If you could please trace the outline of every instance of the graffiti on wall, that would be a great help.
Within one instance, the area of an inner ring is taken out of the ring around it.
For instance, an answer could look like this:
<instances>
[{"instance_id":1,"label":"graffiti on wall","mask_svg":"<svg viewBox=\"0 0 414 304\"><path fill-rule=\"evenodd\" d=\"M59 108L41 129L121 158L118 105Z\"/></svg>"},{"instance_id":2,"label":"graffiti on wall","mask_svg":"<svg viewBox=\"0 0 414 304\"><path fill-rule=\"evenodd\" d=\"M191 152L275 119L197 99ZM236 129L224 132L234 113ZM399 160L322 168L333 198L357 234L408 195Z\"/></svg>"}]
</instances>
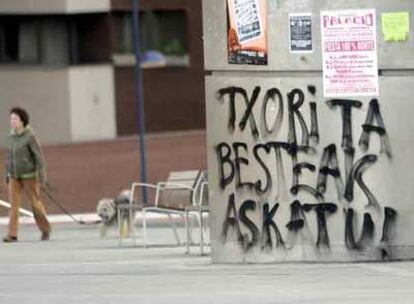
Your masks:
<instances>
[{"instance_id":1,"label":"graffiti on wall","mask_svg":"<svg viewBox=\"0 0 414 304\"><path fill-rule=\"evenodd\" d=\"M227 128L223 131L234 135L236 131L249 135L253 140L254 145L238 140L217 142L215 147L218 163L219 186L222 191L232 189L227 199L221 237L224 244L231 238L236 239L245 252L257 247L263 250L275 250L295 245L297 235L309 233L308 218L314 217L317 227L312 228L316 248L330 248L329 227L329 220L332 215L342 213L344 229L343 244L350 250L363 250L373 245L374 238L380 239L379 251L383 259L390 257L389 245L394 234L397 211L390 206L390 202L381 202L376 196L374 189L363 178L377 163L380 157L392 161L392 149L383 113L381 111L379 100L374 98L364 107L362 101L350 99L318 100L316 86L308 85L305 89L294 88L286 93L275 87L268 89L257 86L250 90L240 87L232 86L219 89L216 96L220 106L228 112ZM339 140L323 146L319 144L324 131L320 129L319 107L327 107L341 122L342 130L338 130ZM355 192L357 187L366 200L361 223L357 223L355 203ZM352 118L356 111L364 111L365 121L355 122ZM289 208L290 218L277 218L281 208ZM238 202L237 200L239 190L250 194L251 198ZM304 173L313 174L315 182L311 184L302 179ZM380 142L378 151L374 151L370 146L374 140ZM269 119L268 112L270 107L277 110L273 119ZM326 195L329 187L334 187L335 198ZM282 135L281 128L284 121L288 128L286 135ZM289 202L281 198L283 190L287 189ZM251 169L259 174L252 178ZM300 194L305 194L308 199L304 200ZM361 225L361 229L355 229L356 224ZM374 220L381 217L381 223Z\"/></svg>"}]
</instances>

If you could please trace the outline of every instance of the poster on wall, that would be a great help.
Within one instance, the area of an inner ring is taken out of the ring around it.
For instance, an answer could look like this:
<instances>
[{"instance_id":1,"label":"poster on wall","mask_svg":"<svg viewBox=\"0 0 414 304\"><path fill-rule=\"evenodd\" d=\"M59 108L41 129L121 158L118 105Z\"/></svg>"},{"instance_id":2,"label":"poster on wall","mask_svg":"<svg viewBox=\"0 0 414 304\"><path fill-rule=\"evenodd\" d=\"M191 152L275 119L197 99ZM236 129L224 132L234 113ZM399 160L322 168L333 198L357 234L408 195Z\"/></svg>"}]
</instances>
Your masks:
<instances>
[{"instance_id":1,"label":"poster on wall","mask_svg":"<svg viewBox=\"0 0 414 304\"><path fill-rule=\"evenodd\" d=\"M406 12L397 12L381 13L381 23L382 31L384 36L384 40L388 42L402 42L407 41L409 35L410 29L410 16L408 11Z\"/></svg>"},{"instance_id":2,"label":"poster on wall","mask_svg":"<svg viewBox=\"0 0 414 304\"><path fill-rule=\"evenodd\" d=\"M312 30L312 14L308 13L306 14L289 14L289 33L290 53L310 53L313 51Z\"/></svg>"},{"instance_id":3,"label":"poster on wall","mask_svg":"<svg viewBox=\"0 0 414 304\"><path fill-rule=\"evenodd\" d=\"M267 47L267 11L266 0L227 0L228 8L228 63L233 64L267 65L267 56L268 52Z\"/></svg>"},{"instance_id":4,"label":"poster on wall","mask_svg":"<svg viewBox=\"0 0 414 304\"><path fill-rule=\"evenodd\" d=\"M376 32L376 14L375 9L354 9L356 10L322 11L321 15L322 49L323 76L324 97L373 96L379 95L377 53Z\"/></svg>"}]
</instances>

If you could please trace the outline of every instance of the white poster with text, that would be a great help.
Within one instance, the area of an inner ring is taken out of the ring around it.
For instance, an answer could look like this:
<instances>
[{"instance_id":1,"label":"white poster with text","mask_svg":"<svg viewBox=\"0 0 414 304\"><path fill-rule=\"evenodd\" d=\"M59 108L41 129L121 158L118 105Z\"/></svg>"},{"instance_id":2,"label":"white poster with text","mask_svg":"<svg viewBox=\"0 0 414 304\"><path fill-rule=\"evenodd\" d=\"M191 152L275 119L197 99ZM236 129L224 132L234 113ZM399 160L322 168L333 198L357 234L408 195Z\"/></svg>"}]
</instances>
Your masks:
<instances>
[{"instance_id":1,"label":"white poster with text","mask_svg":"<svg viewBox=\"0 0 414 304\"><path fill-rule=\"evenodd\" d=\"M378 77L376 32L376 14L375 9L359 9L357 10L321 11L321 18L322 46L324 97L379 96Z\"/></svg>"}]
</instances>

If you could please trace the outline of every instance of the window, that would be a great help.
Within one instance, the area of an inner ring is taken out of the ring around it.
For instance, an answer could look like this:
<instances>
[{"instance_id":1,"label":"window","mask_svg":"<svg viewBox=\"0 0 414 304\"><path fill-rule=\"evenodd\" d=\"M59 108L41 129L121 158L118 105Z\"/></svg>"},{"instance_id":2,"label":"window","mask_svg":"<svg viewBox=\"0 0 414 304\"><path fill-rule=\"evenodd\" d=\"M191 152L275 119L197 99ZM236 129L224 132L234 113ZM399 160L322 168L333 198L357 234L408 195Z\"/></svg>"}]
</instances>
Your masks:
<instances>
[{"instance_id":1,"label":"window","mask_svg":"<svg viewBox=\"0 0 414 304\"><path fill-rule=\"evenodd\" d=\"M63 66L73 64L88 64L110 62L109 17L107 14L82 14L80 15L65 15L11 16L0 16L0 64L30 64L54 66Z\"/></svg>"},{"instance_id":2,"label":"window","mask_svg":"<svg viewBox=\"0 0 414 304\"><path fill-rule=\"evenodd\" d=\"M147 10L140 13L140 24L141 52L144 53L151 51L157 51L166 57L166 65L188 65L188 55L187 32L186 12L183 10ZM116 45L115 49L118 54L132 54L134 50L133 47L133 35L132 31L133 25L132 14L116 14L115 19Z\"/></svg>"},{"instance_id":3,"label":"window","mask_svg":"<svg viewBox=\"0 0 414 304\"><path fill-rule=\"evenodd\" d=\"M115 51L120 54L129 54L134 52L133 46L132 35L133 35L132 30L132 14L118 14L114 16L115 34L116 42Z\"/></svg>"},{"instance_id":4,"label":"window","mask_svg":"<svg viewBox=\"0 0 414 304\"><path fill-rule=\"evenodd\" d=\"M72 64L89 64L110 62L111 53L111 49L109 32L110 26L108 14L83 14L81 15L75 15L68 17L69 44L70 62Z\"/></svg>"},{"instance_id":5,"label":"window","mask_svg":"<svg viewBox=\"0 0 414 304\"><path fill-rule=\"evenodd\" d=\"M5 16L0 18L0 63L16 63L35 64L40 62L40 29L39 24L36 19L32 18L18 17L9 17Z\"/></svg>"},{"instance_id":6,"label":"window","mask_svg":"<svg viewBox=\"0 0 414 304\"><path fill-rule=\"evenodd\" d=\"M18 59L18 49L19 47L18 42L19 24L14 22L5 22L0 25L0 62L16 62Z\"/></svg>"},{"instance_id":7,"label":"window","mask_svg":"<svg viewBox=\"0 0 414 304\"><path fill-rule=\"evenodd\" d=\"M186 27L186 16L184 11L163 11L147 11L142 13L141 22L141 33L142 47L143 51L153 50L157 50L168 56L183 56L188 53Z\"/></svg>"}]
</instances>

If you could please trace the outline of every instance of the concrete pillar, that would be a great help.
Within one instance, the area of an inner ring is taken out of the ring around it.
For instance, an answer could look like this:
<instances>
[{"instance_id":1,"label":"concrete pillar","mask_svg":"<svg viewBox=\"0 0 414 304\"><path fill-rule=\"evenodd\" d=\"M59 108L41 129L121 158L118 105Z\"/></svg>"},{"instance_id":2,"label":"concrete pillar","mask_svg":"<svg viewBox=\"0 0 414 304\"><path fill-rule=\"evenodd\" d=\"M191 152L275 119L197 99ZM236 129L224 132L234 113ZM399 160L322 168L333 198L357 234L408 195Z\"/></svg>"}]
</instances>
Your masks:
<instances>
[{"instance_id":1,"label":"concrete pillar","mask_svg":"<svg viewBox=\"0 0 414 304\"><path fill-rule=\"evenodd\" d=\"M206 82L209 187L210 191L212 254L213 262L228 263L258 263L300 261L354 261L408 259L414 258L414 204L413 171L414 137L410 134L414 128L412 95L414 84L414 37L412 29L406 42L385 42L381 29L380 16L382 12L413 11L414 5L411 0L386 1L281 0L267 2L268 46L268 65L237 65L228 63L227 48L227 17L226 0L205 0L203 4L205 65L207 71ZM323 97L320 11L356 8L376 8L377 37L380 96L346 96L344 101ZM289 48L289 13L312 13L312 32L314 49L312 53L292 54Z\"/></svg>"}]
</instances>

